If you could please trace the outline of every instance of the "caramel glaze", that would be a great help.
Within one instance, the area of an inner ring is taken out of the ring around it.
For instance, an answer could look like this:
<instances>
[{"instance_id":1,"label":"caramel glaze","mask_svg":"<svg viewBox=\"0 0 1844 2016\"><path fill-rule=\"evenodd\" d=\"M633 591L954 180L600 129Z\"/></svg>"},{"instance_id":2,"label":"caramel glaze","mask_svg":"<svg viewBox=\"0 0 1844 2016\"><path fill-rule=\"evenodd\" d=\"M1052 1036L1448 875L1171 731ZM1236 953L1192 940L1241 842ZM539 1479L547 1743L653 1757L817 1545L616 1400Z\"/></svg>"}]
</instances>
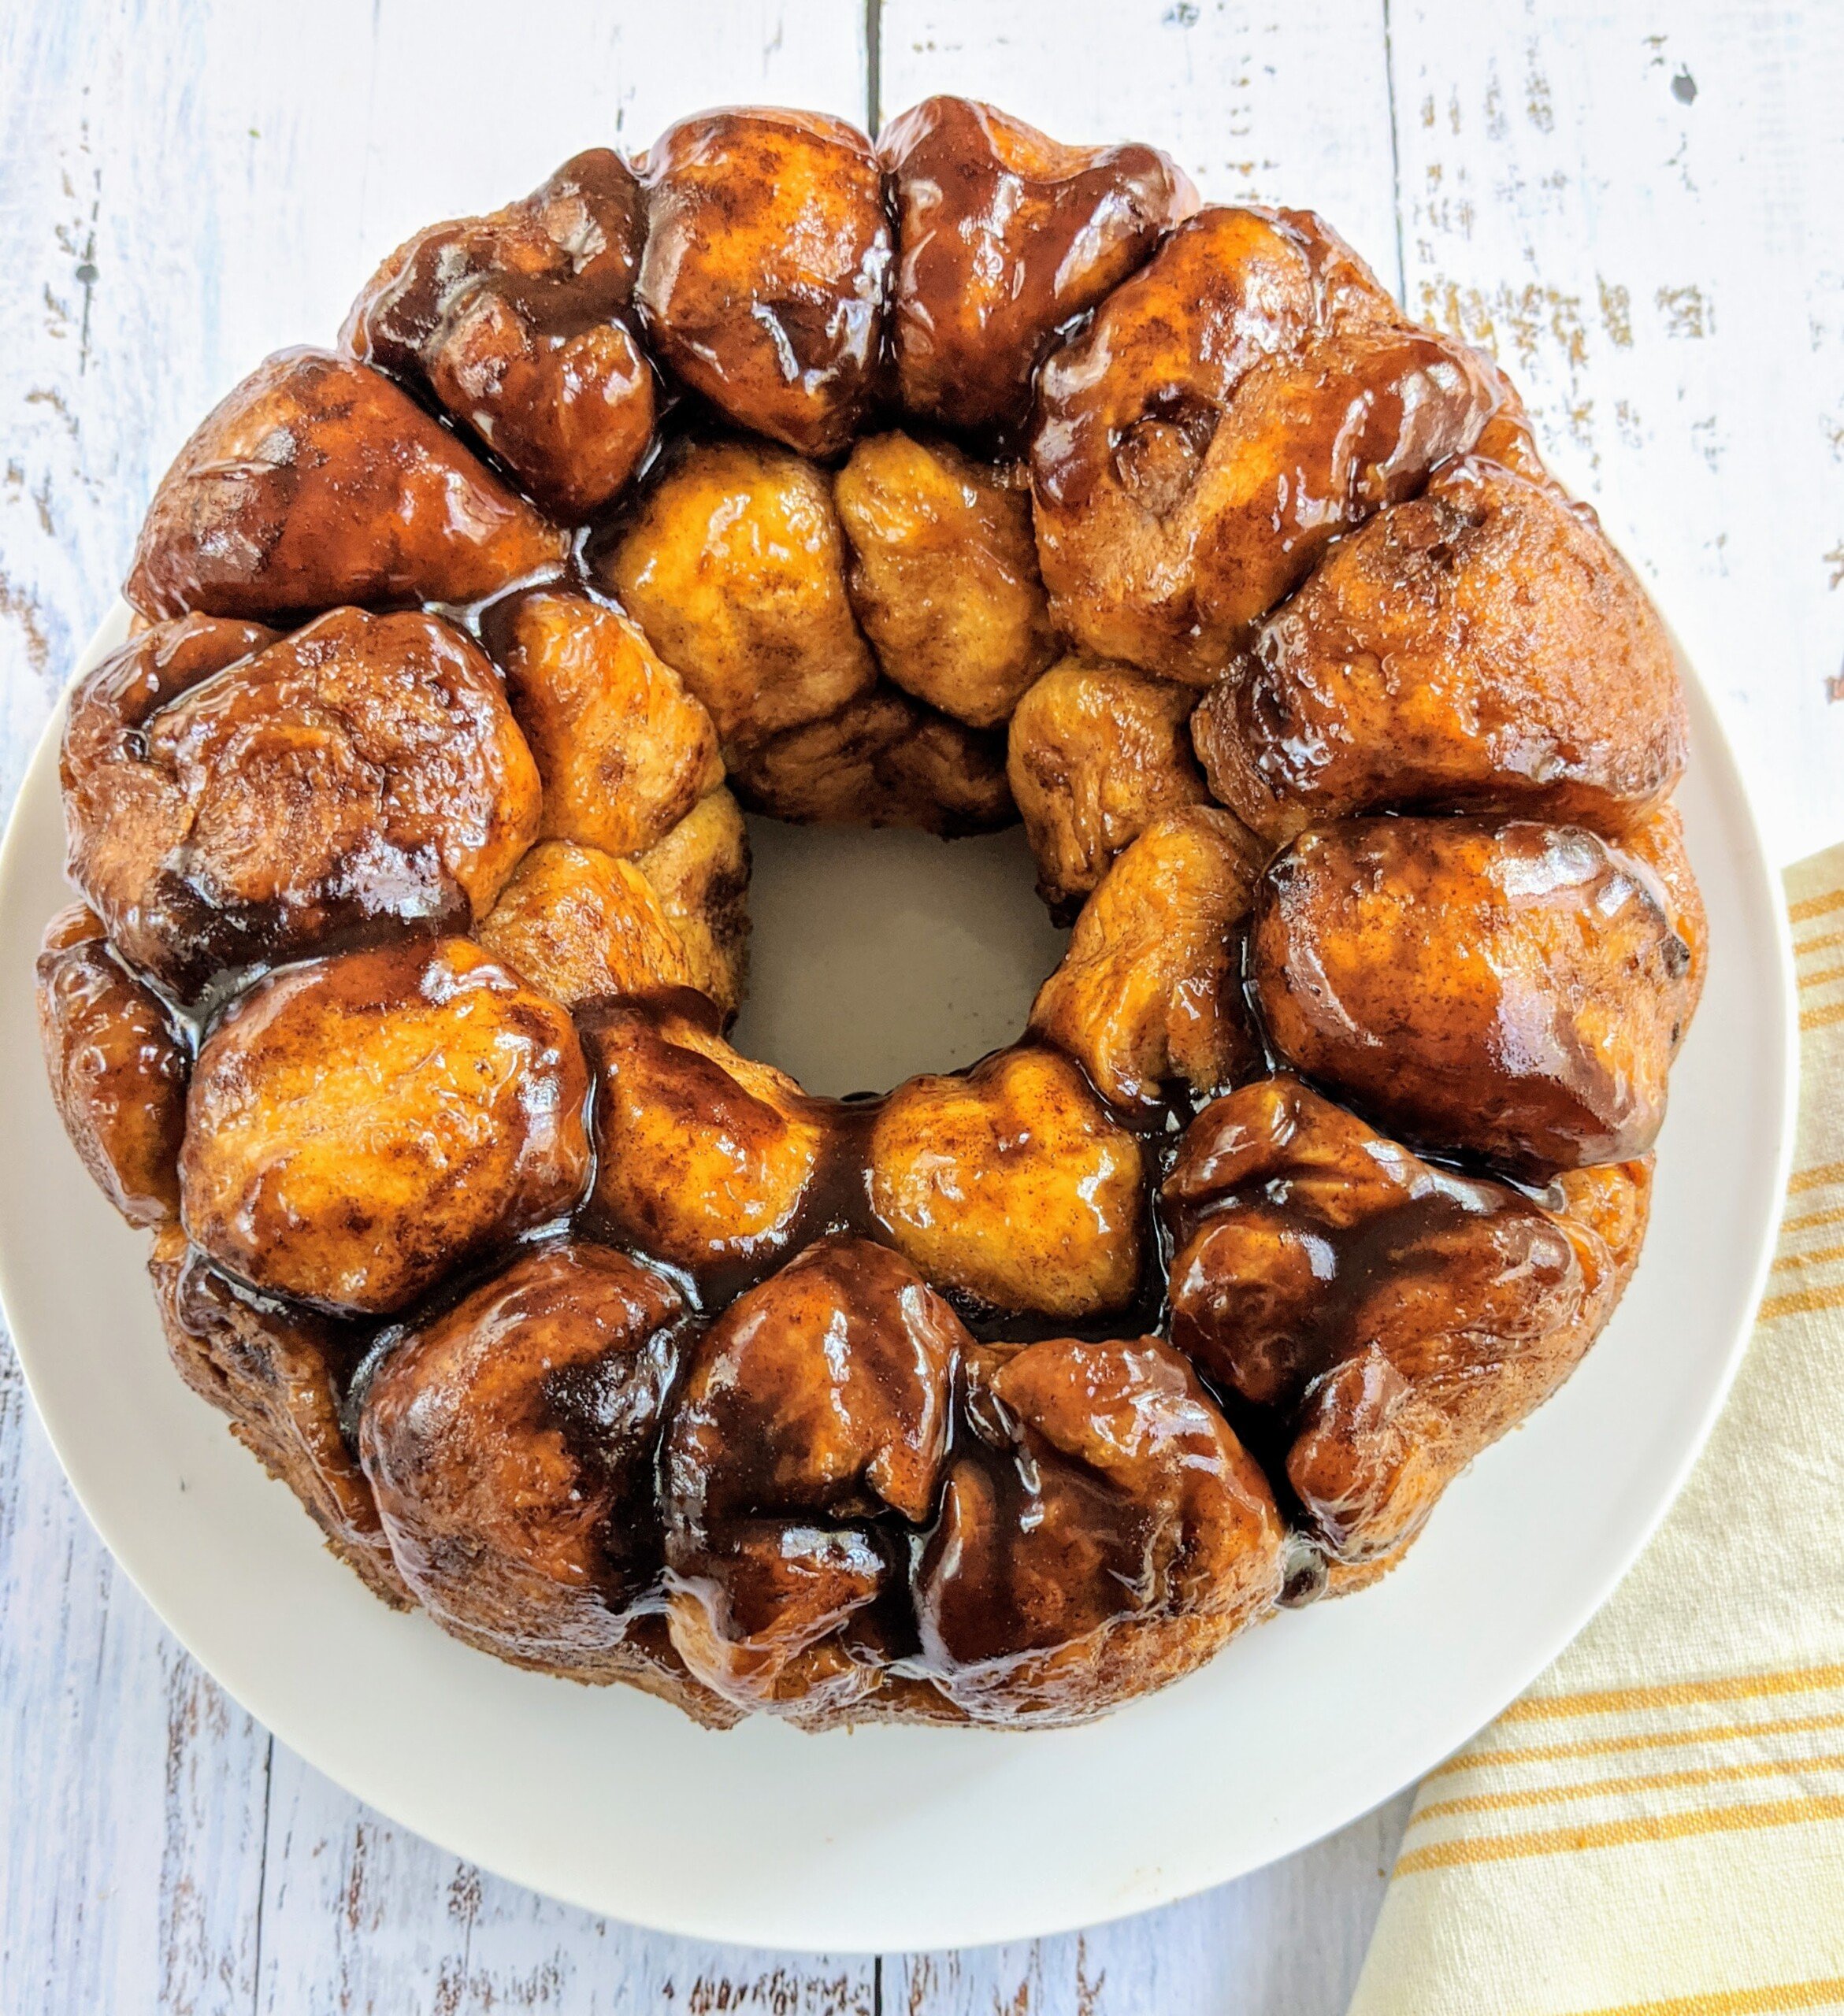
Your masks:
<instances>
[{"instance_id":1,"label":"caramel glaze","mask_svg":"<svg viewBox=\"0 0 1844 2016\"><path fill-rule=\"evenodd\" d=\"M803 1717L828 1720L859 1706L906 1646L904 1526L920 1528L933 1507L949 1437L952 1388L963 1332L944 1301L896 1254L861 1240L820 1240L771 1278L738 1299L699 1341L667 1437L662 1467L673 1640L695 1673L742 1707L788 1707Z\"/></svg>"},{"instance_id":2,"label":"caramel glaze","mask_svg":"<svg viewBox=\"0 0 1844 2016\"><path fill-rule=\"evenodd\" d=\"M647 202L647 237L636 290L638 306L663 363L733 421L810 455L831 456L856 435L881 390L893 243L878 161L868 139L846 122L823 115L780 109L714 111L681 121L659 137L640 165Z\"/></svg>"},{"instance_id":3,"label":"caramel glaze","mask_svg":"<svg viewBox=\"0 0 1844 2016\"><path fill-rule=\"evenodd\" d=\"M1015 1728L1082 1721L1192 1670L1276 1601L1282 1583L1283 1528L1266 1479L1183 1358L1158 1338L1135 1340L1047 1340L1012 1351L974 1347L967 1353L965 1394L937 1515L915 1551L913 1582L918 1648L898 1670L925 1676L969 1718Z\"/></svg>"},{"instance_id":4,"label":"caramel glaze","mask_svg":"<svg viewBox=\"0 0 1844 2016\"><path fill-rule=\"evenodd\" d=\"M180 1158L181 1217L190 1236L224 1269L256 1288L343 1314L387 1314L406 1308L460 1261L569 1213L583 1196L589 1172L587 1067L569 1014L466 939L414 939L277 969L241 996L209 1032L199 1051L187 1095L187 1132Z\"/></svg>"},{"instance_id":5,"label":"caramel glaze","mask_svg":"<svg viewBox=\"0 0 1844 2016\"><path fill-rule=\"evenodd\" d=\"M1241 860L1230 815L1204 804L1193 739L1216 794L1272 844L1329 810L1538 804L1617 832L1593 890L1618 899L1634 973L1610 1033L1668 1052L1695 1002L1701 910L1668 807L1657 808L1682 760L1656 622L1589 520L1562 513L1514 393L1486 360L1414 327L1337 235L1308 213L1211 209L1150 149L1074 150L972 101L932 100L892 124L874 149L840 122L807 114L733 111L681 123L632 170L606 150L578 156L522 202L432 229L388 261L341 339L352 354L282 353L202 424L159 487L127 592L143 626L78 693L64 748L73 870L109 936L81 918L48 940L55 1067L91 1015L108 1069L87 1093L64 1086L72 1138L130 1215L164 1218L173 1101L190 1060L198 1116L269 1073L318 1099L341 1017L420 995L432 965L499 1004L522 1117L490 1209L433 1210L389 1151L373 1178L323 1157L313 1210L280 1241L249 1236L236 1142L202 1122L151 1266L174 1359L386 1598L499 1655L651 1688L711 1723L755 1706L814 1726L856 1713L1000 1725L1080 1720L1189 1670L1276 1602L1356 1586L1396 1559L1471 1455L1549 1393L1618 1297L1642 1232L1661 1069L1590 1121L1501 1139L1366 1075L1318 1033L1279 926L1323 953L1336 905L1284 904L1285 862L1256 891L1254 939L1239 870L1223 877L1223 958L1182 980L1249 1011L1235 1041L1182 1041L1123 992L1098 1051L1054 1018L1015 1046L887 1095L814 1099L721 1040L723 1013L702 994L659 989L574 1002L572 1018L449 932L471 928L536 836L536 773L489 660L517 650L521 596L535 582L621 612L618 554L688 460L748 462L834 517L830 461L876 426L930 421L989 460L1029 452L1037 556L1069 665L1144 700L1163 736L1133 792L1038 808L1045 891L1071 909L1142 832L1202 820ZM733 784L793 816L976 828L1011 815L983 734L1050 658L1029 557L952 613L991 646L975 691L926 655L952 624L911 626L879 647L963 721L887 684L856 620L876 602L870 578L845 581L845 542L820 523L751 618L824 691L653 650L718 717ZM1564 773L1461 728L1406 781L1322 772L1283 718L1318 719L1317 680L1406 649L1375 580L1404 578L1463 628L1479 684L1550 706L1557 739L1597 702L1575 695L1580 668L1617 632L1631 672L1618 747L1564 751ZM985 1236L1018 1241L1056 1174L1031 1144L1052 1120L1091 1160L1056 1266L989 1299L967 1259ZM1542 574L1545 539L1590 580L1536 643L1490 628L1471 601L1505 557ZM959 1195L877 1174L906 1111L943 1122L978 1184ZM419 1120L414 1069L393 1080L399 1148L466 1102L469 1043ZM428 722L403 712L410 632L445 668ZM327 968L382 980L335 986L304 1034L265 1046ZM1429 1145L1423 1156L1288 1073L1292 1063ZM251 1285L278 1251L323 1306ZM328 659L362 633L348 702L328 702ZM1385 962L1354 999L1360 1032L1397 989ZM912 483L892 500L926 557L931 516ZM1449 1020L1488 1066L1490 1003ZM1367 821L1385 854L1419 821Z\"/></svg>"},{"instance_id":6,"label":"caramel glaze","mask_svg":"<svg viewBox=\"0 0 1844 2016\"><path fill-rule=\"evenodd\" d=\"M198 610L224 617L288 619L345 603L472 602L562 564L570 541L380 371L325 351L305 348L279 352L226 396L192 436L159 487L143 525L124 593L136 611L154 621Z\"/></svg>"},{"instance_id":7,"label":"caramel glaze","mask_svg":"<svg viewBox=\"0 0 1844 2016\"><path fill-rule=\"evenodd\" d=\"M893 336L902 402L907 410L962 431L1018 430L1028 414L1033 372L1062 326L1093 307L1150 255L1163 232L1197 206L1196 191L1167 155L1145 146L1069 147L989 105L952 97L933 97L889 122L877 148L889 176L901 250L895 289Z\"/></svg>"},{"instance_id":8,"label":"caramel glaze","mask_svg":"<svg viewBox=\"0 0 1844 2016\"><path fill-rule=\"evenodd\" d=\"M1496 375L1464 346L1409 324L1349 246L1310 213L1211 207L1188 219L1097 310L1089 326L1048 358L1040 375L1030 454L1040 561L1057 623L1088 650L1190 684L1213 684L1255 622L1303 581L1338 533L1419 491L1434 467L1471 447L1500 403Z\"/></svg>"},{"instance_id":9,"label":"caramel glaze","mask_svg":"<svg viewBox=\"0 0 1844 2016\"><path fill-rule=\"evenodd\" d=\"M354 304L341 335L342 344L364 361L419 380L517 476L542 508L570 520L587 517L621 491L651 444L656 406L654 373L629 313L645 236L644 199L633 170L612 150L592 149L570 160L529 197L490 216L432 227L393 253Z\"/></svg>"},{"instance_id":10,"label":"caramel glaze","mask_svg":"<svg viewBox=\"0 0 1844 2016\"><path fill-rule=\"evenodd\" d=\"M463 927L487 910L538 831L539 774L506 701L501 676L475 641L436 615L337 609L281 639L250 625L192 617L143 632L92 673L74 696L61 748L71 869L124 954L177 1000L191 1002L221 974L357 939L400 923Z\"/></svg>"},{"instance_id":11,"label":"caramel glaze","mask_svg":"<svg viewBox=\"0 0 1844 2016\"><path fill-rule=\"evenodd\" d=\"M35 973L40 1039L55 1101L69 1137L98 1186L131 1224L156 1226L176 1216L179 1203L177 1161L184 1131L185 1091L190 1060L184 1036L160 999L132 975L108 943L100 919L80 904L58 914L46 929Z\"/></svg>"},{"instance_id":12,"label":"caramel glaze","mask_svg":"<svg viewBox=\"0 0 1844 2016\"><path fill-rule=\"evenodd\" d=\"M1551 485L1471 455L1441 469L1420 498L1385 510L1338 543L1304 587L1262 622L1251 646L1197 706L1190 728L1215 796L1275 843L1329 818L1382 810L1504 811L1583 823L1619 839L1666 797L1683 769L1688 732L1675 652L1664 624L1586 506L1572 505Z\"/></svg>"},{"instance_id":13,"label":"caramel glaze","mask_svg":"<svg viewBox=\"0 0 1844 2016\"><path fill-rule=\"evenodd\" d=\"M712 1722L731 1720L722 1703L690 1679L666 1636L661 1579L663 1558L654 1465L662 1422L688 1336L682 1300L664 1277L601 1247L563 1242L528 1254L404 1333L371 1378L358 1425L358 1450L395 1556L414 1595L446 1630L499 1656L592 1682L633 1680Z\"/></svg>"},{"instance_id":14,"label":"caramel glaze","mask_svg":"<svg viewBox=\"0 0 1844 2016\"><path fill-rule=\"evenodd\" d=\"M1286 1074L1258 1081L1210 1104L1190 1128L1161 1196L1176 1247L1171 1273L1172 1343L1210 1377L1324 1564L1296 1559L1289 1577L1293 1599L1316 1592L1328 1569L1335 1588L1352 1587L1389 1566L1421 1529L1441 1490L1480 1450L1550 1395L1604 1325L1635 1263L1649 1195L1649 1158L1575 1173L1536 1194L1433 1166Z\"/></svg>"},{"instance_id":15,"label":"caramel glaze","mask_svg":"<svg viewBox=\"0 0 1844 2016\"><path fill-rule=\"evenodd\" d=\"M1082 1719L1192 1670L1275 1599L1280 1584L1282 1527L1264 1480L1186 1365L1167 1345L1057 1339L1015 1348L975 1346L944 1302L902 1258L860 1239L826 1238L733 1306L699 1343L667 1436L662 1471L673 1640L693 1672L736 1704L821 1726L865 1711L1022 1726Z\"/></svg>"},{"instance_id":16,"label":"caramel glaze","mask_svg":"<svg viewBox=\"0 0 1844 2016\"><path fill-rule=\"evenodd\" d=\"M1274 1051L1410 1141L1475 1157L1510 1174L1542 1181L1559 1169L1627 1159L1649 1151L1664 1117L1668 1068L1691 1008L1690 947L1675 930L1665 891L1655 874L1584 828L1516 820L1399 817L1349 820L1307 830L1269 865L1258 888L1248 948L1251 982Z\"/></svg>"}]
</instances>

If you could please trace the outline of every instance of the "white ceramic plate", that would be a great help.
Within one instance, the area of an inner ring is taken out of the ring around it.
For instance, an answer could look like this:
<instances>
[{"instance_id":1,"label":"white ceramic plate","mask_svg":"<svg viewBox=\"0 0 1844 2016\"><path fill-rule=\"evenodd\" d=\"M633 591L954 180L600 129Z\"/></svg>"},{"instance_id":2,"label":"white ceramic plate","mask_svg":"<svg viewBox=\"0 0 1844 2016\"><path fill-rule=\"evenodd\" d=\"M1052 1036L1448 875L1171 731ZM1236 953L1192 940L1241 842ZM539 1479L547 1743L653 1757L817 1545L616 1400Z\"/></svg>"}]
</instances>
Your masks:
<instances>
[{"instance_id":1,"label":"white ceramic plate","mask_svg":"<svg viewBox=\"0 0 1844 2016\"><path fill-rule=\"evenodd\" d=\"M1714 960L1699 1018L1676 1069L1644 1263L1612 1327L1560 1395L1453 1487L1406 1564L1371 1592L1277 1618L1187 1681L1086 1729L1026 1736L892 1728L809 1737L762 1720L713 1735L637 1692L586 1688L513 1670L385 1609L321 1548L310 1522L169 1370L142 1266L146 1240L120 1224L68 1148L43 1084L33 1024L30 967L43 923L66 898L53 736L37 752L0 859L0 1292L32 1392L73 1486L109 1547L176 1636L243 1704L310 1762L385 1814L495 1872L601 1912L682 1935L780 1947L870 1950L967 1944L1059 1931L1162 1903L1245 1872L1337 1829L1414 1780L1486 1721L1549 1662L1612 1590L1677 1492L1725 1395L1757 1297L1784 1185L1794 1070L1790 961L1779 888L1712 712L1693 685L1694 763L1680 798L1711 918ZM937 953L1011 911L978 854L967 856L972 896L935 914ZM901 1048L905 1005L923 996L894 972L874 988ZM959 1062L986 1044L968 1025L934 1061ZM121 636L119 609L85 663Z\"/></svg>"}]
</instances>

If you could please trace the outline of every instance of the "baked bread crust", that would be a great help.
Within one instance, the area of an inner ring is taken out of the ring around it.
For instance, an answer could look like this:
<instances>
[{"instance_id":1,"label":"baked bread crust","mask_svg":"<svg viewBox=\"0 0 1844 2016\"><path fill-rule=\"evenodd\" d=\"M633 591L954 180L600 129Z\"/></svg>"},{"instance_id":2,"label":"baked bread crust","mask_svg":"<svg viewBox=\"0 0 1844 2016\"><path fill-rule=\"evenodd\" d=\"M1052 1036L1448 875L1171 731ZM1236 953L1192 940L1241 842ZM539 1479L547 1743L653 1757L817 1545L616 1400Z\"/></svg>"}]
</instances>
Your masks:
<instances>
[{"instance_id":1,"label":"baked bread crust","mask_svg":"<svg viewBox=\"0 0 1844 2016\"><path fill-rule=\"evenodd\" d=\"M241 1292L210 1265L176 1223L156 1235L148 1266L170 1356L180 1376L195 1393L230 1418L232 1432L277 1480L289 1487L320 1528L329 1548L394 1609L414 1607L385 1536L372 1492L342 1423L344 1394L364 1357L367 1340L324 1318Z\"/></svg>"},{"instance_id":2,"label":"baked bread crust","mask_svg":"<svg viewBox=\"0 0 1844 2016\"><path fill-rule=\"evenodd\" d=\"M1182 1677L1276 1607L1364 1588L1403 1558L1452 1479L1563 1381L1603 1327L1637 1262L1668 1080L1711 955L1677 811L1686 717L1670 636L1620 556L1543 468L1530 418L1494 361L1404 315L1352 249L1310 213L1200 204L1181 169L1148 146L1070 147L985 104L940 98L870 136L824 115L736 107L682 120L637 159L595 148L502 210L430 227L385 260L330 350L273 357L209 414L154 494L127 584L137 632L74 695L62 761L76 909L53 921L37 973L47 1068L73 1144L112 1203L155 1235L150 1271L173 1362L376 1593L497 1658L583 1683L636 1685L714 1728L760 1711L813 1730L876 1719L1016 1729L1082 1721ZM1018 1041L971 1065L846 1102L821 1099L725 1040L748 980L748 808L759 817L968 835L1022 821L1044 899L1074 932Z\"/></svg>"}]
</instances>

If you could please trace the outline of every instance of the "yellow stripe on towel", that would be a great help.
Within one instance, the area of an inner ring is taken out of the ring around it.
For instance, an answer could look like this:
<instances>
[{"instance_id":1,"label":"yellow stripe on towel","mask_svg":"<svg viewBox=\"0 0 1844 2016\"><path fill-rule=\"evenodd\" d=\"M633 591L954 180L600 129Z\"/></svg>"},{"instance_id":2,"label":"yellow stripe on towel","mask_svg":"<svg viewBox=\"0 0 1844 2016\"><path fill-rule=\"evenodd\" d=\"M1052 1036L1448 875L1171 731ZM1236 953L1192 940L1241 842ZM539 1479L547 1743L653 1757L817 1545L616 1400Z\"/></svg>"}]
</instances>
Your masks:
<instances>
[{"instance_id":1,"label":"yellow stripe on towel","mask_svg":"<svg viewBox=\"0 0 1844 2016\"><path fill-rule=\"evenodd\" d=\"M1783 1800L1720 1807L1678 1813L1636 1815L1624 1819L1508 1835L1490 1835L1437 1843L1407 1851L1398 1858L1393 1873L1397 1877L1467 1864L1669 1841L1697 1834L1756 1830L1844 1819L1844 1795L1824 1795Z\"/></svg>"},{"instance_id":2,"label":"yellow stripe on towel","mask_svg":"<svg viewBox=\"0 0 1844 2016\"><path fill-rule=\"evenodd\" d=\"M1752 1760L1746 1763L1579 1781L1489 1793L1463 1796L1418 1806L1409 1823L1412 1829L1440 1816L1463 1813L1523 1810L1582 1799L1617 1796L1642 1792L1800 1775L1812 1771L1844 1770L1844 1752L1815 1756Z\"/></svg>"},{"instance_id":3,"label":"yellow stripe on towel","mask_svg":"<svg viewBox=\"0 0 1844 2016\"><path fill-rule=\"evenodd\" d=\"M1813 1666L1772 1669L1705 1680L1675 1681L1663 1684L1575 1689L1523 1698L1501 1714L1500 1722L1611 1713L1710 1701L1729 1701L1844 1686L1844 1662Z\"/></svg>"},{"instance_id":4,"label":"yellow stripe on towel","mask_svg":"<svg viewBox=\"0 0 1844 2016\"><path fill-rule=\"evenodd\" d=\"M1572 2013L1572 2016L1779 2016L1779 2013L1820 2010L1844 2003L1844 1976L1828 1978L1702 1992L1688 1996L1627 2003Z\"/></svg>"},{"instance_id":5,"label":"yellow stripe on towel","mask_svg":"<svg viewBox=\"0 0 1844 2016\"><path fill-rule=\"evenodd\" d=\"M1508 1766L1606 1755L1635 1749L1671 1748L1844 1729L1844 1711L1831 1714L1631 1732L1549 1744L1511 1745L1463 1752L1429 1773L1423 1784L1449 1776L1467 1773L1493 1766Z\"/></svg>"},{"instance_id":6,"label":"yellow stripe on towel","mask_svg":"<svg viewBox=\"0 0 1844 2016\"><path fill-rule=\"evenodd\" d=\"M1805 983L1798 1144L1772 1284L1729 1402L1684 1492L1626 1581L1532 1692L1423 1782L1349 2016L1772 2016L1774 2011L1844 2010L1844 847L1788 875L1789 915L1810 934L1798 949Z\"/></svg>"}]
</instances>

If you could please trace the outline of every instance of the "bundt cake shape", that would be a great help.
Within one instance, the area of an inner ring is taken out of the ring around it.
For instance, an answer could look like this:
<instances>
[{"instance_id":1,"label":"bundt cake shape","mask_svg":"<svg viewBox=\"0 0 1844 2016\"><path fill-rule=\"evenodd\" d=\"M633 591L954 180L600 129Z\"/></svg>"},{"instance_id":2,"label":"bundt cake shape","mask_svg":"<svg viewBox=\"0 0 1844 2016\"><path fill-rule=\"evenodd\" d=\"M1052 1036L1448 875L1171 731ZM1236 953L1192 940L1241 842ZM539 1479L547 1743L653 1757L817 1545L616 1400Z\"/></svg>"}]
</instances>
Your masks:
<instances>
[{"instance_id":1,"label":"bundt cake shape","mask_svg":"<svg viewBox=\"0 0 1844 2016\"><path fill-rule=\"evenodd\" d=\"M1020 1728L1083 1721L1187 1673L1274 1608L1362 1586L1400 1560L1451 1479L1564 1380L1606 1321L1638 1258L1669 1065L1696 1003L1706 934L1671 793L1685 762L1686 718L1671 642L1632 573L1544 469L1517 398L1490 359L1406 317L1350 249L1309 213L1208 205L1150 147L1067 147L989 106L937 98L867 136L818 114L732 109L684 120L638 159L594 149L500 213L432 226L384 261L330 349L273 357L208 415L154 494L127 584L134 634L72 696L61 762L75 905L50 925L38 969L46 1064L72 1141L113 1203L153 1236L152 1280L174 1362L376 1593L503 1659L587 1682L629 1681L715 1726L761 1710L811 1729L881 1717ZM820 1099L725 1040L747 983L748 809L776 818L972 834L1022 819L1045 901L1074 932L1014 1046L873 1099Z\"/></svg>"}]
</instances>

